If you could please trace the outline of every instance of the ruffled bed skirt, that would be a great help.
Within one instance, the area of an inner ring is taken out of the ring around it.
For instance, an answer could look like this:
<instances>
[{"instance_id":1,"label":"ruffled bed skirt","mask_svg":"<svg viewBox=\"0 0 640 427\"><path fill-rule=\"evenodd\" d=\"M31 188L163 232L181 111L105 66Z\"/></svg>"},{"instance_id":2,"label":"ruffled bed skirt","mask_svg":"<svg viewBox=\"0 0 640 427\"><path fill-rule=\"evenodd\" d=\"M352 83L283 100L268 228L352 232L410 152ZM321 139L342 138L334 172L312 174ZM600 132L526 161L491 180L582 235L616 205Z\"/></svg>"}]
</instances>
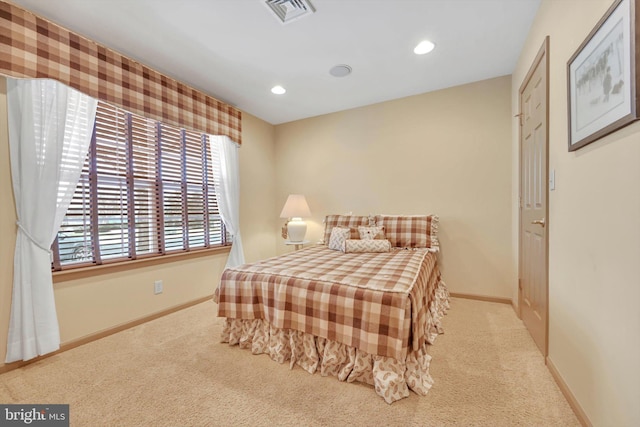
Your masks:
<instances>
[{"instance_id":1,"label":"ruffled bed skirt","mask_svg":"<svg viewBox=\"0 0 640 427\"><path fill-rule=\"evenodd\" d=\"M426 395L433 383L429 370L431 357L428 353L428 348L435 340L438 334L442 333L441 320L449 307L449 293L442 280L438 285L426 319L427 342L419 349L410 351L404 361L388 357L369 354L350 346L295 330L274 328L268 321L261 319L244 320L240 319L225 319L221 340L232 345L238 345L242 348L251 350L253 354L268 354L272 360L282 363L288 361L291 369L296 365L312 374L319 371L322 376L334 375L341 381L353 382L358 381L374 386L376 393L389 403L409 396L409 389L420 395Z\"/></svg>"}]
</instances>

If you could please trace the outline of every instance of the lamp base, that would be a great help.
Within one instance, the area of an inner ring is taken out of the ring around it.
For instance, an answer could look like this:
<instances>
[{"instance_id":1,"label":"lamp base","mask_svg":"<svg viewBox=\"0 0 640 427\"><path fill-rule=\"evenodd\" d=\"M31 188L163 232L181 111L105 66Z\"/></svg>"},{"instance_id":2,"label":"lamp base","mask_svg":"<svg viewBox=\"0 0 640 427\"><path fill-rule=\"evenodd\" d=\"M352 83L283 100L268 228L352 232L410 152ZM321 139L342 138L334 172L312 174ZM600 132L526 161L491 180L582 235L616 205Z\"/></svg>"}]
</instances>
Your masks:
<instances>
[{"instance_id":1,"label":"lamp base","mask_svg":"<svg viewBox=\"0 0 640 427\"><path fill-rule=\"evenodd\" d=\"M306 233L307 227L306 223L300 218L294 217L289 221L287 225L287 229L289 241L294 243L303 241Z\"/></svg>"}]
</instances>

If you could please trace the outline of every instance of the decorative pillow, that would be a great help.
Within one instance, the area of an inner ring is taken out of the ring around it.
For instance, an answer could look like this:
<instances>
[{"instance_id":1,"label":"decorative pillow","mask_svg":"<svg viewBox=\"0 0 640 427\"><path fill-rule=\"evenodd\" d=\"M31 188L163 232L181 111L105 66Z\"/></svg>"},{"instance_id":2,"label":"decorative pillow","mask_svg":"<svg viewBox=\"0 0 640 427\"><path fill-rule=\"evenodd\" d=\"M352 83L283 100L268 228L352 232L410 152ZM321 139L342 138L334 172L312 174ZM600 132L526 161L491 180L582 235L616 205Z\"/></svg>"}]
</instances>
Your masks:
<instances>
[{"instance_id":1,"label":"decorative pillow","mask_svg":"<svg viewBox=\"0 0 640 427\"><path fill-rule=\"evenodd\" d=\"M328 244L331 234L333 228L338 226L351 228L351 236L348 238L355 239L359 238L357 227L361 225L365 226L370 224L368 216L340 215L327 215L325 218L325 230L323 240L324 244Z\"/></svg>"},{"instance_id":2,"label":"decorative pillow","mask_svg":"<svg viewBox=\"0 0 640 427\"><path fill-rule=\"evenodd\" d=\"M439 217L434 215L399 216L389 215L376 215L376 224L379 226L384 226L386 237L390 242L393 247L428 248L439 248L439 242L437 236Z\"/></svg>"},{"instance_id":3,"label":"decorative pillow","mask_svg":"<svg viewBox=\"0 0 640 427\"><path fill-rule=\"evenodd\" d=\"M350 236L350 231L351 231L349 227L334 227L332 230L329 241L329 246L328 244L329 249L344 251L345 246L345 242Z\"/></svg>"},{"instance_id":4,"label":"decorative pillow","mask_svg":"<svg viewBox=\"0 0 640 427\"><path fill-rule=\"evenodd\" d=\"M369 252L374 253L389 252L391 249L391 243L387 240L363 240L359 239L357 240L347 239L344 244L344 253L362 253Z\"/></svg>"},{"instance_id":5,"label":"decorative pillow","mask_svg":"<svg viewBox=\"0 0 640 427\"><path fill-rule=\"evenodd\" d=\"M385 239L384 226L358 226L359 238L363 240L375 240L373 239L380 240Z\"/></svg>"}]
</instances>

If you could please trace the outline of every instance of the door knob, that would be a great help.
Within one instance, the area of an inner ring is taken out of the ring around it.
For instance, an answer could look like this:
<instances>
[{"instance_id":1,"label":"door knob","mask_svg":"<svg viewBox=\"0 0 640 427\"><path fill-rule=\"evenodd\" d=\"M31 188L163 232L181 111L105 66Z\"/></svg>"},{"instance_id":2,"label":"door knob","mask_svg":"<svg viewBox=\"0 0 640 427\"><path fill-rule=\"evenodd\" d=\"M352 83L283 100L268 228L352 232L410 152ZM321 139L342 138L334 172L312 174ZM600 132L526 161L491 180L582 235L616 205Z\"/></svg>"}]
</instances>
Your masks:
<instances>
[{"instance_id":1,"label":"door knob","mask_svg":"<svg viewBox=\"0 0 640 427\"><path fill-rule=\"evenodd\" d=\"M540 219L542 220L535 220L530 223L535 224L537 224L542 226L543 228L546 225L545 218Z\"/></svg>"}]
</instances>

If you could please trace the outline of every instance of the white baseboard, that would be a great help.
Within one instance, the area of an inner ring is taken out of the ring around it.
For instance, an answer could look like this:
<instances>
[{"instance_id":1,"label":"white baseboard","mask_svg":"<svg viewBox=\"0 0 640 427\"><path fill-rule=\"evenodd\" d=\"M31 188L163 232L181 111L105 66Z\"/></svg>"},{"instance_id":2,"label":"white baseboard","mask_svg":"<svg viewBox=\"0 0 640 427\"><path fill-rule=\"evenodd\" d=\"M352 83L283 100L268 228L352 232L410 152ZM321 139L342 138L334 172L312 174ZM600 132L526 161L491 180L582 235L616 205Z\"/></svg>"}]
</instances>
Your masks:
<instances>
[{"instance_id":1,"label":"white baseboard","mask_svg":"<svg viewBox=\"0 0 640 427\"><path fill-rule=\"evenodd\" d=\"M549 357L546 357L546 363L547 367L558 386L581 424L585 427L593 427L593 425L582 408L559 372Z\"/></svg>"},{"instance_id":2,"label":"white baseboard","mask_svg":"<svg viewBox=\"0 0 640 427\"><path fill-rule=\"evenodd\" d=\"M508 298L487 296L483 295L469 294L450 292L450 296L460 298L470 299L482 301L500 303L512 305L512 300Z\"/></svg>"}]
</instances>

